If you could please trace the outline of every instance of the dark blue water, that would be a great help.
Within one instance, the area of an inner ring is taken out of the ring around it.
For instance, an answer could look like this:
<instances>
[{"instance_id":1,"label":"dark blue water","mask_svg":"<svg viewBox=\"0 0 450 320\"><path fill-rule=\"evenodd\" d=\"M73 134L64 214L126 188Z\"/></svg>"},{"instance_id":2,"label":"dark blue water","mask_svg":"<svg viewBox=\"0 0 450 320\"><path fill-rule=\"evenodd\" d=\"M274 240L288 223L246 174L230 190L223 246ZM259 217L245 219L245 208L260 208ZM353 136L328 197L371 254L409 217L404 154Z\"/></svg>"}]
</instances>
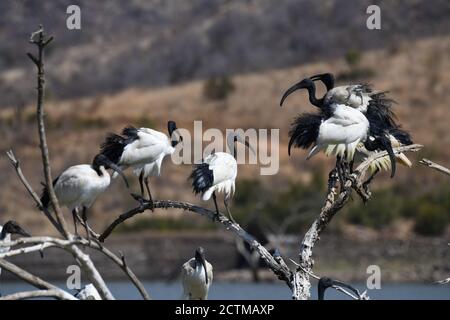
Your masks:
<instances>
[{"instance_id":1,"label":"dark blue water","mask_svg":"<svg viewBox=\"0 0 450 320\"><path fill-rule=\"evenodd\" d=\"M209 299L227 299L234 300L257 299L272 299L276 300L285 299L290 299L290 290L282 283L261 283L257 284L251 283L225 282L214 282L210 289ZM450 300L450 285L426 284L382 284L381 290L368 290L368 294L371 299L411 299L415 300L422 299L445 300ZM143 282L146 288L153 299L180 299L182 290L180 282L155 282ZM114 282L108 282L110 288L114 295L118 299L141 299L135 288L127 282L116 281ZM1 293L4 295L11 293L34 289L30 286L20 282L2 282L0 286ZM349 299L348 297L332 289L328 289L326 293L326 299ZM366 288L361 284L355 284L354 286L362 291ZM313 299L317 299L316 289L314 286L312 294ZM65 283L55 283L60 287L65 288Z\"/></svg>"}]
</instances>

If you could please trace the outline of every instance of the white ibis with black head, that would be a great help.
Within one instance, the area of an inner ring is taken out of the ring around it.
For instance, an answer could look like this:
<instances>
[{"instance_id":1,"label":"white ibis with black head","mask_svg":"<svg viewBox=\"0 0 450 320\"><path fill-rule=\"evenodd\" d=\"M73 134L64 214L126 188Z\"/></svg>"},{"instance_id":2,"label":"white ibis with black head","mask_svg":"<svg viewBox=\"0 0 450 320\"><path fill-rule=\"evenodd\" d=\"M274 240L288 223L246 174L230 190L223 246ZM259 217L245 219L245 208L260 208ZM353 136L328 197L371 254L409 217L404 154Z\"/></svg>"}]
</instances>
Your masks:
<instances>
[{"instance_id":1,"label":"white ibis with black head","mask_svg":"<svg viewBox=\"0 0 450 320\"><path fill-rule=\"evenodd\" d=\"M327 90L325 97L332 95L337 91L341 92L346 91L348 92L347 96L340 95L343 102L362 112L367 118L370 124L369 138L365 144L360 143L356 150L362 155L366 157L377 150L386 150L389 152L392 147L397 147L403 145L409 145L413 143L409 133L403 130L394 122L396 117L392 110L393 101L386 96L387 92L383 91L374 92L371 85L363 84L334 87L334 76L329 73L314 75L310 79L314 81L319 80L323 82ZM377 173L380 169L391 170L391 178L395 173L395 163L391 155L380 158L372 162L370 166L370 170L372 174ZM395 155L395 159L400 163L409 167L412 165L408 158L402 153Z\"/></svg>"},{"instance_id":2,"label":"white ibis with black head","mask_svg":"<svg viewBox=\"0 0 450 320\"><path fill-rule=\"evenodd\" d=\"M11 220L7 222L2 226L0 224L0 242L4 242L6 243L11 241L11 236L15 234L20 235L26 237L30 237L31 235L26 231L15 221ZM6 253L10 251L10 247L8 246L0 246L0 253ZM1 274L2 269L0 267L0 276ZM0 291L0 295L1 297L1 293Z\"/></svg>"},{"instance_id":3,"label":"white ibis with black head","mask_svg":"<svg viewBox=\"0 0 450 320\"><path fill-rule=\"evenodd\" d=\"M87 209L90 208L99 195L105 191L110 184L111 179L107 169L112 169L121 175L128 188L128 183L121 169L108 158L101 154L99 154L94 157L92 164L83 164L72 166L61 173L53 182L53 187L57 198L61 206L65 206L72 211L75 231L78 236L77 227L77 215L79 210L82 209L82 218L85 225L87 238L90 239L87 221ZM45 185L41 197L41 201L44 208L48 209L51 203L48 189Z\"/></svg>"},{"instance_id":4,"label":"white ibis with black head","mask_svg":"<svg viewBox=\"0 0 450 320\"><path fill-rule=\"evenodd\" d=\"M189 300L206 300L208 295L209 288L212 282L213 278L213 268L211 264L206 260L204 248L200 247L196 249L194 258L192 258L182 265L182 273L181 277L183 288L183 298Z\"/></svg>"},{"instance_id":5,"label":"white ibis with black head","mask_svg":"<svg viewBox=\"0 0 450 320\"><path fill-rule=\"evenodd\" d=\"M228 202L234 194L235 186L235 181L237 174L237 163L235 158L237 153L236 146L236 142L242 143L250 149L253 153L255 152L248 142L239 135L235 134L229 134L227 137L227 145L232 154L225 152L216 152L209 155L204 159L202 163L195 165L190 177L192 181L193 190L195 194L202 193L202 201L208 201L212 197L214 202L217 215L219 215L219 212L217 202L216 193L224 193L224 204L231 221L235 222L228 207Z\"/></svg>"},{"instance_id":6,"label":"white ibis with black head","mask_svg":"<svg viewBox=\"0 0 450 320\"><path fill-rule=\"evenodd\" d=\"M369 122L365 116L358 110L347 105L341 101L341 96L344 94L338 91L336 96L332 95L317 99L315 95L316 90L314 82L310 78L306 78L288 89L283 96L280 103L281 107L287 97L296 90L303 89L308 89L310 103L322 110L316 114L309 113L301 114L294 122L289 133L290 137L288 150L289 156L291 147L294 146L306 149L313 145L313 147L309 153L307 160L322 150L328 155L335 155L337 158L337 168L340 178L344 169L341 160L349 162L353 160L357 145L361 142L365 142L369 133Z\"/></svg>"},{"instance_id":7,"label":"white ibis with black head","mask_svg":"<svg viewBox=\"0 0 450 320\"><path fill-rule=\"evenodd\" d=\"M164 133L148 128L141 128L127 127L122 130L123 137L113 133L108 135L105 141L101 146L101 153L124 170L131 167L139 178L141 197L133 195L142 201L144 197L144 181L148 194L150 203L152 203L152 197L149 184L148 177L160 175L162 162L165 156L173 154L178 143L182 141L182 138L177 131L176 123L173 121L168 121L168 127L169 137Z\"/></svg>"}]
</instances>

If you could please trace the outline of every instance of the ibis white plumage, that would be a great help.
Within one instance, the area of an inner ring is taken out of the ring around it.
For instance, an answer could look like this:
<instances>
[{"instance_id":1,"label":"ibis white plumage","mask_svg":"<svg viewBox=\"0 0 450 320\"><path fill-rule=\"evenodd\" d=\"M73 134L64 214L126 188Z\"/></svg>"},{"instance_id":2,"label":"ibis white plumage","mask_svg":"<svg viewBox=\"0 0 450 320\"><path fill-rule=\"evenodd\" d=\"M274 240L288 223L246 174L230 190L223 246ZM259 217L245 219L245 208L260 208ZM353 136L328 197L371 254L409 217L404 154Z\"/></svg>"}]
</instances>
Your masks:
<instances>
[{"instance_id":1,"label":"ibis white plumage","mask_svg":"<svg viewBox=\"0 0 450 320\"><path fill-rule=\"evenodd\" d=\"M370 124L369 141L365 144L360 143L357 147L358 156L367 157L373 152L377 152L377 149L386 150L389 152L389 145L392 147L398 147L402 145L409 145L413 143L411 137L408 132L405 131L394 121L395 115L392 110L393 100L389 99L384 91L374 91L370 85L366 84L362 84L334 87L334 76L329 73L314 75L310 79L314 81L321 80L326 87L327 92L324 98L326 100L328 96L335 95L342 103L346 103L350 106L362 112L367 118ZM392 171L391 177L395 172L395 162L411 167L411 162L404 153L394 155L396 160L392 162L391 155L380 158L372 162L369 169L373 175L381 169ZM378 137L378 142L375 141L375 136Z\"/></svg>"},{"instance_id":2,"label":"ibis white plumage","mask_svg":"<svg viewBox=\"0 0 450 320\"><path fill-rule=\"evenodd\" d=\"M235 143L238 142L242 143L246 146L253 152L254 151L247 141L240 136L235 134L229 134L227 137L227 143L229 150L233 152L233 155L226 152L216 152L209 155L199 164L195 165L190 177L192 181L193 190L195 194L202 194L202 200L207 201L212 197L215 205L216 213L219 214L216 195L216 193L224 193L224 204L230 219L234 222L234 220L228 206L228 202L233 196L235 189L235 180L237 175L236 148Z\"/></svg>"},{"instance_id":3,"label":"ibis white plumage","mask_svg":"<svg viewBox=\"0 0 450 320\"><path fill-rule=\"evenodd\" d=\"M208 296L208 291L213 279L213 268L211 264L206 260L205 255L204 249L200 247L196 249L194 258L191 258L190 260L183 264L181 277L183 288L183 298L189 300L206 300Z\"/></svg>"},{"instance_id":4,"label":"ibis white plumage","mask_svg":"<svg viewBox=\"0 0 450 320\"><path fill-rule=\"evenodd\" d=\"M7 222L2 226L0 224L0 242L3 243L7 243L11 241L11 235L15 234L24 236L25 237L30 237L31 235L26 231L16 222L13 220L11 220ZM5 253L9 252L10 248L9 246L0 246L0 253ZM0 267L0 276L1 274L2 269ZM1 293L0 291L0 295L1 297Z\"/></svg>"},{"instance_id":5,"label":"ibis white plumage","mask_svg":"<svg viewBox=\"0 0 450 320\"><path fill-rule=\"evenodd\" d=\"M327 95L323 98L319 99L315 98L315 84L311 79L307 78L289 88L283 96L280 102L281 107L285 99L293 92L300 89L307 89L309 94L309 101L315 106L320 108L321 112L316 114L306 113L300 115L294 122L289 133L290 137L288 152L290 156L291 147L294 146L306 149L313 146L307 158L310 158L322 150L328 155L336 155L337 161L336 166L341 182L344 169L342 160L352 161L358 144L366 142L369 132L369 122L362 112L343 103L340 98L342 92L338 92L337 96L331 95Z\"/></svg>"},{"instance_id":6,"label":"ibis white plumage","mask_svg":"<svg viewBox=\"0 0 450 320\"><path fill-rule=\"evenodd\" d=\"M72 212L75 231L77 235L77 215L80 209L82 210L82 218L84 222L86 230L86 237L90 238L87 222L87 209L90 208L99 195L105 191L110 184L111 179L107 169L112 169L122 175L122 176L128 188L128 183L120 168L113 163L104 155L98 153L93 160L92 164L83 164L72 166L61 173L53 182L53 187L57 198L61 206L65 206ZM51 203L48 189L45 185L41 197L42 204L47 210Z\"/></svg>"},{"instance_id":7,"label":"ibis white plumage","mask_svg":"<svg viewBox=\"0 0 450 320\"><path fill-rule=\"evenodd\" d=\"M124 170L131 167L139 179L141 194L140 200L144 198L144 181L146 187L150 202L152 202L152 197L149 184L148 177L160 175L162 162L165 156L170 155L175 151L175 147L182 139L177 130L175 121L168 121L168 127L169 137L164 133L148 128L140 128L128 127L124 128L122 132L123 136L115 134L109 134L101 147L101 153L108 157L109 159Z\"/></svg>"}]
</instances>

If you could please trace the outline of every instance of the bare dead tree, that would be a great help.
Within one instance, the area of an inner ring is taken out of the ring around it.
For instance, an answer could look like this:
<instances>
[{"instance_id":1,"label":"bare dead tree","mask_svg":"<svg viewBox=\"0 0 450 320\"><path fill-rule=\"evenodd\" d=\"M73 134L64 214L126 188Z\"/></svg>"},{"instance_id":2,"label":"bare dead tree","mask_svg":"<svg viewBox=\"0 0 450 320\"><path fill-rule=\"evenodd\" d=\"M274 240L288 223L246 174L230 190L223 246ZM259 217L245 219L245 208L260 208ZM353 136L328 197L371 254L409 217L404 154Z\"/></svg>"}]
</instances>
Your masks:
<instances>
[{"instance_id":1,"label":"bare dead tree","mask_svg":"<svg viewBox=\"0 0 450 320\"><path fill-rule=\"evenodd\" d=\"M35 292L19 293L6 298L25 298L49 296L61 299L76 299L67 292L52 285L11 263L4 258L16 255L25 254L36 251L42 251L50 247L56 247L69 252L99 293L102 298L110 300L114 298L101 275L87 253L80 248L80 246L92 248L100 252L121 268L138 290L144 299L151 299L142 284L128 266L124 256L119 257L103 246L76 237L68 230L66 221L59 206L57 198L53 189L50 161L45 129L44 110L45 77L44 66L44 55L45 49L54 38L46 36L41 25L38 30L31 35L30 42L37 46L38 52L37 57L30 53L26 53L37 67L37 106L36 110L38 126L38 130L45 182L49 192L54 214L44 208L38 196L22 172L19 161L11 150L6 153L20 180L36 204L39 210L43 213L63 238L44 237L22 238L9 243L0 242L0 246L12 247L10 251L0 255L0 267L4 268L30 284L46 292ZM25 247L16 248L20 245L25 245Z\"/></svg>"},{"instance_id":2,"label":"bare dead tree","mask_svg":"<svg viewBox=\"0 0 450 320\"><path fill-rule=\"evenodd\" d=\"M21 238L8 243L0 242L0 246L12 247L9 252L0 254L0 266L41 290L18 293L5 297L9 299L24 299L34 297L52 297L60 299L76 299L73 295L41 279L5 260L8 257L44 250L51 247L55 247L64 250L72 255L99 293L102 299L114 299L100 273L88 255L81 248L89 247L100 252L121 268L139 291L144 299L150 298L144 287L128 266L123 255L119 257L99 243L90 242L82 238L76 238L68 229L53 188L49 154L45 130L44 111L44 49L54 38L47 38L41 25L38 31L33 33L30 40L38 49L38 58L29 53L29 57L37 67L37 118L39 131L40 147L45 179L49 192L54 214L45 209L21 170L19 161L11 150L7 154L20 180L39 208L63 238L43 237ZM142 202L136 207L122 214L108 226L102 234L97 237L102 243L118 225L138 214L157 209L179 208L185 211L197 213L218 223L237 237L248 244L261 258L278 278L286 283L292 292L293 299L310 299L310 277L315 277L312 272L314 264L313 255L313 248L318 243L320 236L332 219L346 205L354 190L365 201L369 200L371 195L365 182L365 176L371 162L387 155L387 152L378 152L369 157L357 167L355 171L347 177L340 191L336 186L336 173L335 168L330 174L329 187L325 202L318 216L302 239L299 250L299 261L294 263L295 267L290 269L277 249L273 255L251 235L238 224L233 222L222 214L189 203L171 200L156 200L151 203ZM412 145L395 148L394 153L420 150L421 145ZM356 296L347 292L354 299L368 298L363 294ZM335 289L345 293L345 289L335 285ZM93 232L93 236L98 236Z\"/></svg>"},{"instance_id":3,"label":"bare dead tree","mask_svg":"<svg viewBox=\"0 0 450 320\"><path fill-rule=\"evenodd\" d=\"M450 176L450 169L449 169L430 160L424 158L419 162L422 164L439 172ZM448 278L443 280L437 281L437 283L442 284L449 284L450 282L450 278Z\"/></svg>"},{"instance_id":4,"label":"bare dead tree","mask_svg":"<svg viewBox=\"0 0 450 320\"><path fill-rule=\"evenodd\" d=\"M177 208L182 210L196 213L222 225L225 229L232 232L248 244L254 251L258 252L261 258L278 278L286 283L291 290L293 299L305 300L310 298L310 277L314 263L312 256L314 246L319 241L320 236L332 219L346 204L354 190L366 201L370 199L371 195L364 184L367 171L372 162L387 155L387 151L375 153L360 164L345 182L344 187L338 192L335 184L329 189L325 203L320 213L305 235L300 246L299 261L295 269L291 270L280 255L273 255L251 235L238 224L231 221L221 213L217 217L216 212L189 203L170 200L155 200L151 203L142 203L137 207L122 214L108 226L98 239L103 242L118 225L138 214L159 209ZM415 145L402 146L394 149L394 153L419 151L423 145L413 144ZM333 170L330 174L330 178L336 181L337 172ZM340 287L340 291L346 290Z\"/></svg>"}]
</instances>

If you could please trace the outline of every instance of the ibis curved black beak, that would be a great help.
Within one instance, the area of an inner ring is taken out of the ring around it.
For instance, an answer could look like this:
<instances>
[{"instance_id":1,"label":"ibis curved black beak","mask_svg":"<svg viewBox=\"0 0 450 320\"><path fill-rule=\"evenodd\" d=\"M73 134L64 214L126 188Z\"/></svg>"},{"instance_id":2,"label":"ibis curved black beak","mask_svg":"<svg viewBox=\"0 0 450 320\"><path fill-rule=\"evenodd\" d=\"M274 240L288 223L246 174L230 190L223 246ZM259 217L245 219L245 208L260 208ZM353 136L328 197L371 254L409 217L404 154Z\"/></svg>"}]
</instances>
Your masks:
<instances>
[{"instance_id":1,"label":"ibis curved black beak","mask_svg":"<svg viewBox=\"0 0 450 320\"><path fill-rule=\"evenodd\" d=\"M21 235L25 237L31 237L31 234L30 234L21 227L17 225L16 230L13 232L16 234Z\"/></svg>"},{"instance_id":2,"label":"ibis curved black beak","mask_svg":"<svg viewBox=\"0 0 450 320\"><path fill-rule=\"evenodd\" d=\"M349 289L351 291L357 296L359 297L360 295L357 289L356 289L348 284L342 282L337 280L334 280L332 281L333 285L334 285Z\"/></svg>"},{"instance_id":3,"label":"ibis curved black beak","mask_svg":"<svg viewBox=\"0 0 450 320\"><path fill-rule=\"evenodd\" d=\"M391 164L391 176L389 177L393 178L395 176L396 168L396 157L394 152L390 141L387 137L383 137L381 140L381 143L384 149L385 150L386 150L389 156Z\"/></svg>"},{"instance_id":4,"label":"ibis curved black beak","mask_svg":"<svg viewBox=\"0 0 450 320\"><path fill-rule=\"evenodd\" d=\"M204 251L204 249L200 247L196 250L195 255L195 257L196 263L200 263L203 267L204 272L205 276L205 283L208 284L209 282L208 276L207 274L206 261Z\"/></svg>"},{"instance_id":5,"label":"ibis curved black beak","mask_svg":"<svg viewBox=\"0 0 450 320\"><path fill-rule=\"evenodd\" d=\"M318 286L318 299L320 300L324 300L325 292L328 288L333 286L337 286L349 289L351 291L357 296L359 297L360 295L357 289L347 284L340 281L336 280L326 277L323 277L319 279Z\"/></svg>"},{"instance_id":6,"label":"ibis curved black beak","mask_svg":"<svg viewBox=\"0 0 450 320\"><path fill-rule=\"evenodd\" d=\"M123 179L125 183L127 188L129 188L129 184L121 168L118 166L107 157L101 154L99 155L97 155L95 160L93 161L99 161L104 165L106 169L110 168L111 169L118 173Z\"/></svg>"},{"instance_id":7,"label":"ibis curved black beak","mask_svg":"<svg viewBox=\"0 0 450 320\"><path fill-rule=\"evenodd\" d=\"M126 177L120 167L119 167L115 164L111 162L112 163L108 164L109 168L110 168L119 174L123 179L125 183L127 188L129 189L129 184Z\"/></svg>"},{"instance_id":8,"label":"ibis curved black beak","mask_svg":"<svg viewBox=\"0 0 450 320\"><path fill-rule=\"evenodd\" d=\"M283 95L280 102L280 107L282 106L285 100L289 95L298 90L303 89L307 89L309 92L313 87L314 89L314 84L312 80L308 78L306 78L290 87Z\"/></svg>"}]
</instances>

